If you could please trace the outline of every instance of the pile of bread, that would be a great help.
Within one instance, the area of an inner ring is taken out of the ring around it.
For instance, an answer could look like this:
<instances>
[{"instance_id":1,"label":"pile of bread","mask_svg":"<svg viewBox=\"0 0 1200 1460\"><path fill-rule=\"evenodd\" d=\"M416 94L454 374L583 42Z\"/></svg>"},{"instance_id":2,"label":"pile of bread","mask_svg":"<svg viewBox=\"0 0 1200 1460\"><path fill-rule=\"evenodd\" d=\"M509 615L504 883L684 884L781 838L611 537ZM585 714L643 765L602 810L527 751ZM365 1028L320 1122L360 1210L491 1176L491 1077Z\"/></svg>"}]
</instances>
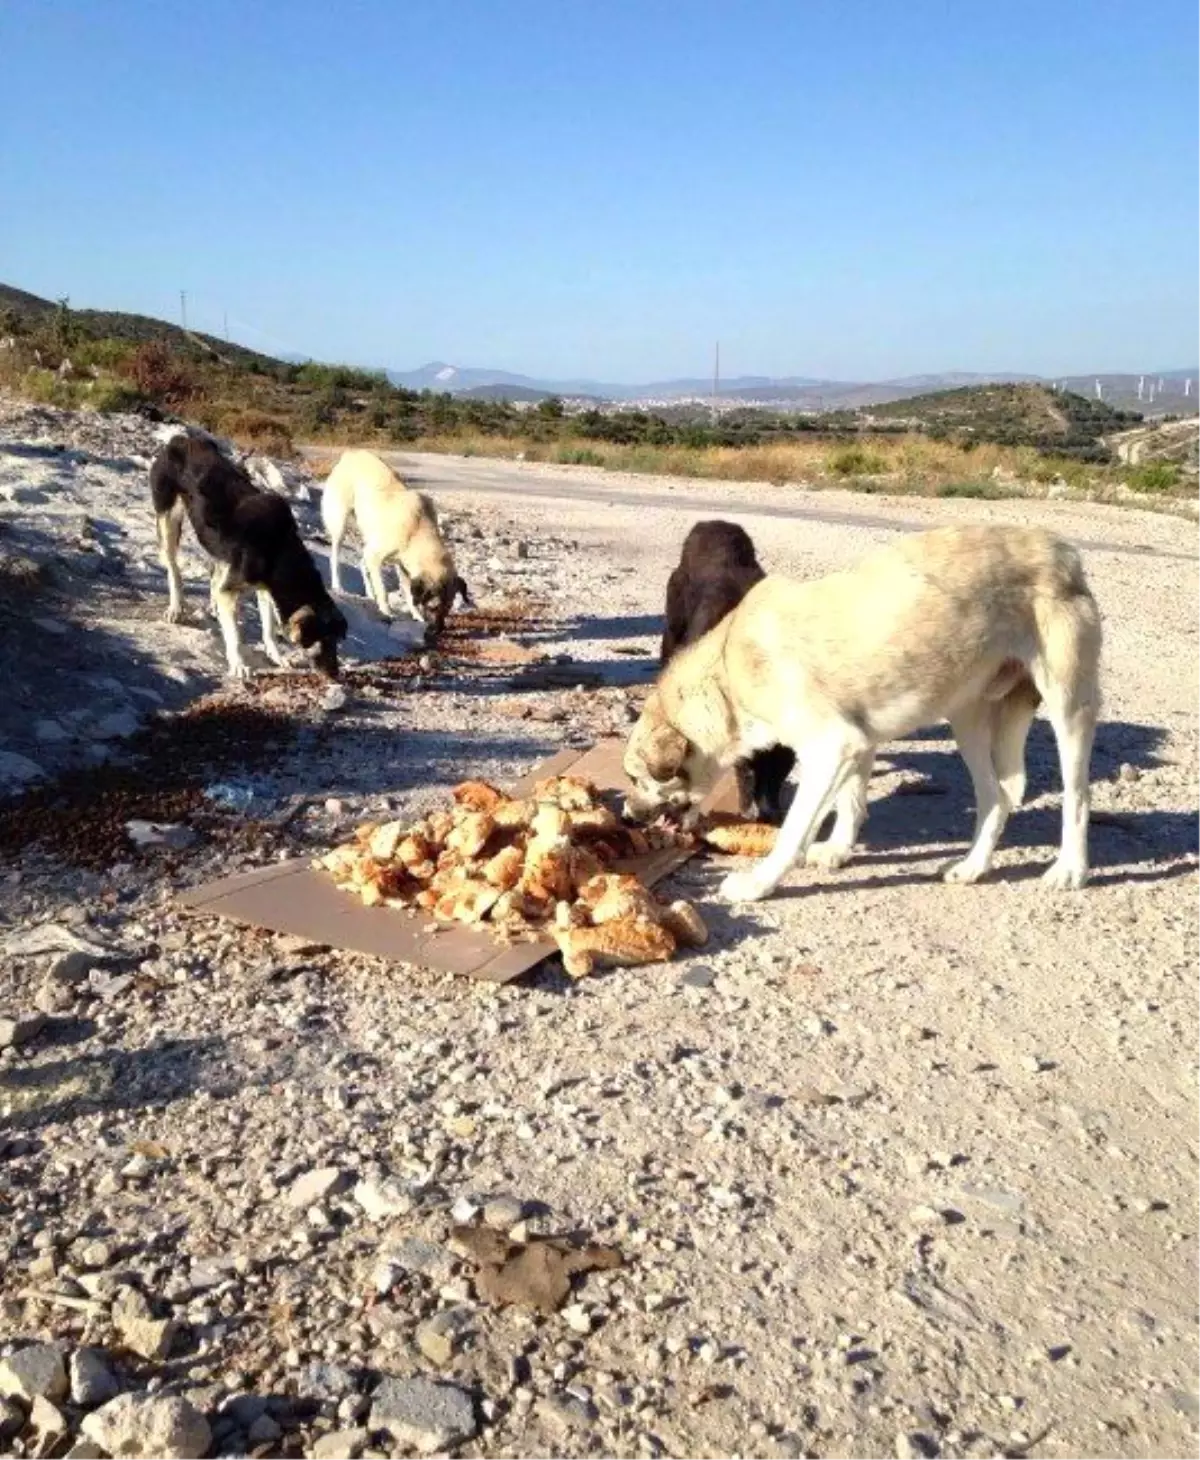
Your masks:
<instances>
[{"instance_id":1,"label":"pile of bread","mask_svg":"<svg viewBox=\"0 0 1200 1460\"><path fill-rule=\"evenodd\" d=\"M613 866L665 846L695 846L692 836L666 826L631 828L603 803L595 786L582 777L567 775L540 780L529 797L511 797L483 781L467 781L454 788L452 806L408 827L397 821L358 827L354 840L317 859L315 865L330 873L338 885L357 894L365 905L395 907L428 914L443 922L482 925L506 942L553 935L568 973L578 978L603 965L637 965L668 960L678 947L701 947L709 936L700 914L686 901L663 902L633 874L613 871ZM763 849L756 825L725 822L708 827L702 835L723 850L739 851L739 835L756 854Z\"/></svg>"}]
</instances>

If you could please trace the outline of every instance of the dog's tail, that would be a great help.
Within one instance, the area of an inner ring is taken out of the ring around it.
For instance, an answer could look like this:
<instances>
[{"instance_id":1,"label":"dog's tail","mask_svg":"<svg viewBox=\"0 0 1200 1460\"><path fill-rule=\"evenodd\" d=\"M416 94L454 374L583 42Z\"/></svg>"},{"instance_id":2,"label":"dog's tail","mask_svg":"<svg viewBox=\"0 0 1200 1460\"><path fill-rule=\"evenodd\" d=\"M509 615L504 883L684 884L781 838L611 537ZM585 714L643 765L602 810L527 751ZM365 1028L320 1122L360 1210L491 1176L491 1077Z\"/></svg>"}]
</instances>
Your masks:
<instances>
[{"instance_id":1,"label":"dog's tail","mask_svg":"<svg viewBox=\"0 0 1200 1460\"><path fill-rule=\"evenodd\" d=\"M326 532L333 543L339 544L344 536L354 507L355 485L352 460L348 461L343 454L324 482L321 494L321 513Z\"/></svg>"},{"instance_id":2,"label":"dog's tail","mask_svg":"<svg viewBox=\"0 0 1200 1460\"><path fill-rule=\"evenodd\" d=\"M170 438L163 446L153 460L150 472L150 482L153 505L157 516L163 517L174 508L181 494L181 476L187 465L187 433L180 433Z\"/></svg>"},{"instance_id":3,"label":"dog's tail","mask_svg":"<svg viewBox=\"0 0 1200 1460\"><path fill-rule=\"evenodd\" d=\"M1055 540L1048 570L1034 592L1033 607L1038 640L1036 657L1032 669L1034 678L1052 713L1068 717L1085 710L1096 716L1100 708L1099 668L1102 643L1100 612L1087 583L1080 557L1074 548L1060 540Z\"/></svg>"}]
</instances>

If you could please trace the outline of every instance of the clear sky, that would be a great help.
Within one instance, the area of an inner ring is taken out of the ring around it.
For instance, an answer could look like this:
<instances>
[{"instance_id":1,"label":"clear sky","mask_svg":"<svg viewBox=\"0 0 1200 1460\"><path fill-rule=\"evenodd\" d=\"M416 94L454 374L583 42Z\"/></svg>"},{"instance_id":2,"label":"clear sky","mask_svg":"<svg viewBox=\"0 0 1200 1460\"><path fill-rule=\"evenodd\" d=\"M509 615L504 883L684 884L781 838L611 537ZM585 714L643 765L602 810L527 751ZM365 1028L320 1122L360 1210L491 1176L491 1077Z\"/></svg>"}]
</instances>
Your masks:
<instances>
[{"instance_id":1,"label":"clear sky","mask_svg":"<svg viewBox=\"0 0 1200 1460\"><path fill-rule=\"evenodd\" d=\"M1197 363L1197 26L1195 1L756 0L0 0L0 281L76 303L178 318L180 288L189 290L189 322L258 347L409 369L432 358L548 376L638 381L707 371L719 337L723 372L867 379L945 369L1063 372L1184 367Z\"/></svg>"}]
</instances>

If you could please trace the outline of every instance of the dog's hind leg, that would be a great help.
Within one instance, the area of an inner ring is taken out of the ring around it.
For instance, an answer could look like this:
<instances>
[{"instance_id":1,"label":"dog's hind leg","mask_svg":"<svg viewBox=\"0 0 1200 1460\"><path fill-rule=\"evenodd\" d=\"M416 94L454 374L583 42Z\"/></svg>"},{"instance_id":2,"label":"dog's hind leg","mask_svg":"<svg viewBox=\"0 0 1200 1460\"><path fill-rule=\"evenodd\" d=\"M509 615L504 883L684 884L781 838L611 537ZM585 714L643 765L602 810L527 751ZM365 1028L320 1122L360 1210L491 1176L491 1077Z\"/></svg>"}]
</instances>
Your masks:
<instances>
[{"instance_id":1,"label":"dog's hind leg","mask_svg":"<svg viewBox=\"0 0 1200 1460\"><path fill-rule=\"evenodd\" d=\"M184 505L182 499L176 499L169 509L156 515L156 530L160 551L160 557L167 574L169 591L169 601L165 616L166 620L173 623L181 621L185 615L182 580L178 564L178 557L184 512Z\"/></svg>"},{"instance_id":2,"label":"dog's hind leg","mask_svg":"<svg viewBox=\"0 0 1200 1460\"><path fill-rule=\"evenodd\" d=\"M829 729L822 740L804 743L801 761L802 768L800 782L771 853L749 871L729 874L721 884L721 895L730 902L755 901L770 895L798 858L805 853L821 823L826 807L838 797L846 780L870 749L864 737L849 726L840 724Z\"/></svg>"},{"instance_id":3,"label":"dog's hind leg","mask_svg":"<svg viewBox=\"0 0 1200 1460\"><path fill-rule=\"evenodd\" d=\"M1089 870L1088 829L1090 806L1089 768L1097 715L1091 705L1070 709L1054 704L1047 698L1047 711L1057 742L1063 777L1063 831L1059 856L1041 879L1050 888L1080 888L1086 882Z\"/></svg>"},{"instance_id":4,"label":"dog's hind leg","mask_svg":"<svg viewBox=\"0 0 1200 1460\"><path fill-rule=\"evenodd\" d=\"M855 758L853 766L835 800L835 821L829 837L823 841L814 842L807 848L806 863L811 866L832 870L842 867L851 855L866 815L869 782L874 761L874 750L870 750ZM822 820L826 811L823 807L821 815Z\"/></svg>"},{"instance_id":5,"label":"dog's hind leg","mask_svg":"<svg viewBox=\"0 0 1200 1460\"><path fill-rule=\"evenodd\" d=\"M971 846L966 857L946 867L942 875L947 882L964 884L975 883L988 872L1011 808L1007 793L998 778L994 758L995 713L993 704L983 701L956 714L949 722L971 777L976 803L975 830Z\"/></svg>"},{"instance_id":6,"label":"dog's hind leg","mask_svg":"<svg viewBox=\"0 0 1200 1460\"><path fill-rule=\"evenodd\" d=\"M214 578L213 590L217 616L224 643L229 675L237 679L250 678L252 672L242 656L237 618L237 609L240 590L229 586L230 573L227 565L222 564Z\"/></svg>"},{"instance_id":7,"label":"dog's hind leg","mask_svg":"<svg viewBox=\"0 0 1200 1460\"><path fill-rule=\"evenodd\" d=\"M276 636L279 630L279 623L274 603L269 592L260 588L257 592L257 604L259 613L263 652L277 667L282 669L288 667L285 658L279 647Z\"/></svg>"},{"instance_id":8,"label":"dog's hind leg","mask_svg":"<svg viewBox=\"0 0 1200 1460\"><path fill-rule=\"evenodd\" d=\"M1010 813L1023 803L1026 787L1026 770L1025 753L1028 734L1041 698L1031 681L1023 681L994 706L994 731L992 758L997 777L1008 801Z\"/></svg>"},{"instance_id":9,"label":"dog's hind leg","mask_svg":"<svg viewBox=\"0 0 1200 1460\"><path fill-rule=\"evenodd\" d=\"M323 523L330 539L330 578L332 591L336 594L342 594L340 568L340 554L349 516L350 504L343 492L336 487L331 487L327 484L322 492L321 509Z\"/></svg>"},{"instance_id":10,"label":"dog's hind leg","mask_svg":"<svg viewBox=\"0 0 1200 1460\"><path fill-rule=\"evenodd\" d=\"M1098 610L1090 595L1079 594L1066 598L1053 598L1036 606L1042 649L1029 668L1042 699L1056 739L1063 778L1062 838L1059 856L1042 878L1043 884L1056 889L1081 888L1089 877L1088 834L1090 803L1089 766L1100 706L1099 665L1102 637Z\"/></svg>"}]
</instances>

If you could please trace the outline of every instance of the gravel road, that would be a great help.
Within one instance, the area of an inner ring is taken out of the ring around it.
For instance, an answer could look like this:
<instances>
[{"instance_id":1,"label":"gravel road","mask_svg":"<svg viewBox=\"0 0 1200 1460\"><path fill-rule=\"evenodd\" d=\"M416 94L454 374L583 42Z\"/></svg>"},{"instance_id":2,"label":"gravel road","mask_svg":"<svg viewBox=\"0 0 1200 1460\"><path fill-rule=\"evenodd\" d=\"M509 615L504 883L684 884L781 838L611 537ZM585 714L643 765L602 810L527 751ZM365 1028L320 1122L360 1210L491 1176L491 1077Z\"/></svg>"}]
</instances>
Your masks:
<instances>
[{"instance_id":1,"label":"gravel road","mask_svg":"<svg viewBox=\"0 0 1200 1460\"><path fill-rule=\"evenodd\" d=\"M350 703L331 714L303 684L267 674L240 699L288 716L280 742L239 778L286 824L195 820L193 845L81 870L33 850L0 866L0 1015L48 1014L0 1054L0 1390L8 1347L53 1339L73 1361L91 1345L120 1389L178 1395L205 1417L214 1454L336 1455L452 1448L465 1455L1179 1456L1197 1452L1197 562L1195 526L1171 517L1064 502L947 502L629 478L441 457L404 457L401 466L438 498L480 607L510 614L512 635L571 664L586 689L545 691L439 660L415 677L349 677ZM717 513L743 522L770 569L807 577L849 562L893 532L961 520L1045 522L1079 543L1106 623L1105 711L1094 758L1093 885L1051 897L1036 882L1058 839L1058 771L1044 721L1030 739L1030 790L985 885L950 888L935 877L970 834L969 780L938 729L882 755L861 851L842 872L797 871L773 900L739 911L714 903L720 862L690 862L673 881L712 916L711 946L663 968L619 970L573 986L553 965L502 990L182 916L173 894L218 873L322 846L383 806L407 816L468 774L506 780L558 746L626 730L656 645L665 580L690 522ZM38 616L76 628L102 603L109 678L132 655L147 686L188 647L183 689L209 689L220 661L215 629L159 626L164 587L145 532L144 475L90 463L57 481L123 534L98 534L128 564L109 585L49 587ZM569 1308L548 1318L484 1302L446 1241L451 1218L502 1194L532 1232L576 1229L621 1249L626 1266L583 1276ZM152 1358L130 1348L130 1289L175 1328ZM10 1387L9 1445L28 1455L39 1445L27 1396ZM96 1401L72 1390L47 1396L73 1433ZM58 926L56 950L30 951L30 929ZM425 1373L444 1388L396 1383Z\"/></svg>"}]
</instances>

